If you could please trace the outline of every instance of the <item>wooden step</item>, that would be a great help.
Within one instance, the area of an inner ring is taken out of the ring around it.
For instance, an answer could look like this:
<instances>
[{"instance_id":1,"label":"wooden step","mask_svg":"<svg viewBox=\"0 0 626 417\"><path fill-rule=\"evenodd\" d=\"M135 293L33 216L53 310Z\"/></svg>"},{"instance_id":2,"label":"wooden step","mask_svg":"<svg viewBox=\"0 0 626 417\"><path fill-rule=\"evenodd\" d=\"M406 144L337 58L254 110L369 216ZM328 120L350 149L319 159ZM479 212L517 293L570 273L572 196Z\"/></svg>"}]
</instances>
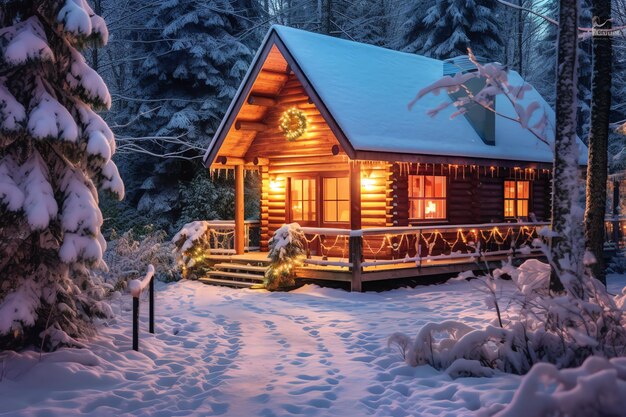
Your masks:
<instances>
[{"instance_id":1,"label":"wooden step","mask_svg":"<svg viewBox=\"0 0 626 417\"><path fill-rule=\"evenodd\" d=\"M254 287L259 288L259 284L255 282L248 282L229 280L225 280L207 277L201 278L198 280L206 284L222 286L241 288L250 288Z\"/></svg>"},{"instance_id":2,"label":"wooden step","mask_svg":"<svg viewBox=\"0 0 626 417\"><path fill-rule=\"evenodd\" d=\"M263 282L263 276L244 273L229 272L223 271L209 271L209 277L213 277L230 278L234 280L248 280L253 281L256 283Z\"/></svg>"},{"instance_id":3,"label":"wooden step","mask_svg":"<svg viewBox=\"0 0 626 417\"><path fill-rule=\"evenodd\" d=\"M244 271L257 272L263 274L268 268L265 266L258 266L245 264L233 263L220 263L213 266L215 269L222 270L239 270Z\"/></svg>"}]
</instances>

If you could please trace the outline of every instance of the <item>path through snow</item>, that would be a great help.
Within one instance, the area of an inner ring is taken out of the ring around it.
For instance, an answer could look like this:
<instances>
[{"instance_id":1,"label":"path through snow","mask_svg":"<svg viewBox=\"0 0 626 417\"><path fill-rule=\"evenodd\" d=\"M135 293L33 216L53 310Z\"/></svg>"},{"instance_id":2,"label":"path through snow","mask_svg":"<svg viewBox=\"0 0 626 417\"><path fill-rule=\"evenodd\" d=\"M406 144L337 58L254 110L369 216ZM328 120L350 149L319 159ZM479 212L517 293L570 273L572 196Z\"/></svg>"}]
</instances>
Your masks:
<instances>
[{"instance_id":1,"label":"path through snow","mask_svg":"<svg viewBox=\"0 0 626 417\"><path fill-rule=\"evenodd\" d=\"M62 417L73 415L111 416L116 415L151 416L330 416L469 416L482 405L508 401L519 383L519 377L504 374L493 378L462 378L454 380L428 366L410 368L403 363L399 354L386 348L386 338L395 331L414 333L425 322L457 319L479 326L494 316L483 304L484 296L469 283L459 282L435 286L360 294L309 286L290 293L274 293L213 287L190 281L157 286L157 333L153 336L147 333L145 319L142 325L139 354L130 349L130 298L127 294L114 302L120 312L116 321L100 330L99 336L89 343L89 350L67 349L41 356L35 352L0 354L0 415ZM615 288L624 286L621 277Z\"/></svg>"}]
</instances>

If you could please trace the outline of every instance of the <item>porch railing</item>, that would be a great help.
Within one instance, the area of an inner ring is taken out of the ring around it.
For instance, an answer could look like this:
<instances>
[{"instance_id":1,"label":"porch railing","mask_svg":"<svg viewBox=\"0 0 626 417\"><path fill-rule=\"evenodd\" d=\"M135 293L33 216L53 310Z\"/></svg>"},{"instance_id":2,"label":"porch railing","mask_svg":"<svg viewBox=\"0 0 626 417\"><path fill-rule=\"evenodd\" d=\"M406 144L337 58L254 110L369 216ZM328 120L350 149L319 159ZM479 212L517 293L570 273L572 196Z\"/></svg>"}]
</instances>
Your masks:
<instances>
[{"instance_id":1,"label":"porch railing","mask_svg":"<svg viewBox=\"0 0 626 417\"><path fill-rule=\"evenodd\" d=\"M447 225L374 228L357 230L303 227L301 231L305 233L307 258L304 264L344 267L350 269L353 275L353 289L364 268L386 265L412 264L418 267L439 261L451 261L463 258L478 261L500 256L537 255L541 253L540 237L540 229L549 227L549 222L527 222L523 223L494 223L474 225ZM357 286L360 291L360 280Z\"/></svg>"},{"instance_id":2,"label":"porch railing","mask_svg":"<svg viewBox=\"0 0 626 417\"><path fill-rule=\"evenodd\" d=\"M235 241L235 222L232 220L214 220L208 222L209 230L209 238L210 252L214 254L224 254L226 255L235 254L234 239ZM246 220L244 223L244 240L245 242L244 251L260 251L260 221L256 220Z\"/></svg>"}]
</instances>

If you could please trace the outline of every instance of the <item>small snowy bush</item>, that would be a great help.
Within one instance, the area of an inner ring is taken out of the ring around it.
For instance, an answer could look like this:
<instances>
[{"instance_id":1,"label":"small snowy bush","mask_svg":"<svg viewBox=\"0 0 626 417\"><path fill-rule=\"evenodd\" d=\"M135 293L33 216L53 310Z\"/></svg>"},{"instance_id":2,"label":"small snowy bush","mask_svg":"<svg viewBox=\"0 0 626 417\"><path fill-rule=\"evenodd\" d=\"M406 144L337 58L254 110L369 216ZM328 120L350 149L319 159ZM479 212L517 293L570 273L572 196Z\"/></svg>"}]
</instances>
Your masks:
<instances>
[{"instance_id":1,"label":"small snowy bush","mask_svg":"<svg viewBox=\"0 0 626 417\"><path fill-rule=\"evenodd\" d=\"M152 231L140 237L135 237L133 231L128 231L116 239L110 242L108 251L103 255L110 269L102 274L107 282L119 289L123 288L129 280L140 278L144 276L147 267L151 264L155 267L155 278L167 282L178 280L181 275L176 265L173 244L167 240L167 234L163 231Z\"/></svg>"},{"instance_id":2,"label":"small snowy bush","mask_svg":"<svg viewBox=\"0 0 626 417\"><path fill-rule=\"evenodd\" d=\"M543 363L535 365L523 379L510 404L491 406L481 411L480 416L511 417L548 416L584 417L617 416L623 416L626 411L626 358L618 358L608 359L595 356L590 357L578 368L560 370L552 364Z\"/></svg>"},{"instance_id":3,"label":"small snowy bush","mask_svg":"<svg viewBox=\"0 0 626 417\"><path fill-rule=\"evenodd\" d=\"M535 363L549 362L560 368L579 367L589 356L596 355L610 358L626 355L626 316L621 308L623 301L622 295L615 299L609 295L603 285L589 275L574 282L563 280L566 286L565 292L554 294L549 291L550 266L537 260L528 260L518 268L507 265L493 274L482 279L487 295L486 304L498 312L497 320L483 328L474 328L459 322L429 323L421 328L414 340L401 332L390 336L389 343L400 348L407 363L413 366L427 364L439 369L453 369L456 375L486 375L493 369L511 373L526 374ZM505 300L498 276L505 274L510 276L514 285ZM504 312L499 305L510 305Z\"/></svg>"},{"instance_id":4,"label":"small snowy bush","mask_svg":"<svg viewBox=\"0 0 626 417\"><path fill-rule=\"evenodd\" d=\"M206 255L210 253L211 233L210 223L206 221L195 221L184 225L180 231L172 239L177 255L177 263L182 269L184 279L185 278L197 279L199 274L203 273L210 268L206 261Z\"/></svg>"},{"instance_id":5,"label":"small snowy bush","mask_svg":"<svg viewBox=\"0 0 626 417\"><path fill-rule=\"evenodd\" d=\"M298 223L292 223L286 224L276 230L269 242L271 264L265 275L265 287L271 290L294 286L295 268L300 265L305 255L305 237Z\"/></svg>"}]
</instances>

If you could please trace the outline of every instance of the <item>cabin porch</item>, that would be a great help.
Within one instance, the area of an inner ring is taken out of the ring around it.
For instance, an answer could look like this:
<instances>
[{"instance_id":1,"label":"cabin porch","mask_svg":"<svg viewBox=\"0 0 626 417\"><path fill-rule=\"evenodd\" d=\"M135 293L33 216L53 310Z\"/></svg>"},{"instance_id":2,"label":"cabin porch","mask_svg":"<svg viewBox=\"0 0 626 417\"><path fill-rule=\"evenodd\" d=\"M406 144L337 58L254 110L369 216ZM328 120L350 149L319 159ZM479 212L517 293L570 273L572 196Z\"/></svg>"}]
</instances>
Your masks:
<instances>
[{"instance_id":1,"label":"cabin porch","mask_svg":"<svg viewBox=\"0 0 626 417\"><path fill-rule=\"evenodd\" d=\"M367 282L455 273L475 269L493 269L509 258L520 259L542 256L538 240L542 239L540 229L548 226L548 222L530 222L469 225L390 227L354 230L302 227L306 240L306 257L296 271L296 279L309 279L348 282L352 291L362 291L363 283ZM233 248L235 227L234 222L218 222L214 248L207 257L215 269L201 281L211 284L251 287L262 283L263 274L269 265L268 252L263 251L254 243L255 233L251 230L259 224L248 220L246 228L246 252L237 254Z\"/></svg>"}]
</instances>

